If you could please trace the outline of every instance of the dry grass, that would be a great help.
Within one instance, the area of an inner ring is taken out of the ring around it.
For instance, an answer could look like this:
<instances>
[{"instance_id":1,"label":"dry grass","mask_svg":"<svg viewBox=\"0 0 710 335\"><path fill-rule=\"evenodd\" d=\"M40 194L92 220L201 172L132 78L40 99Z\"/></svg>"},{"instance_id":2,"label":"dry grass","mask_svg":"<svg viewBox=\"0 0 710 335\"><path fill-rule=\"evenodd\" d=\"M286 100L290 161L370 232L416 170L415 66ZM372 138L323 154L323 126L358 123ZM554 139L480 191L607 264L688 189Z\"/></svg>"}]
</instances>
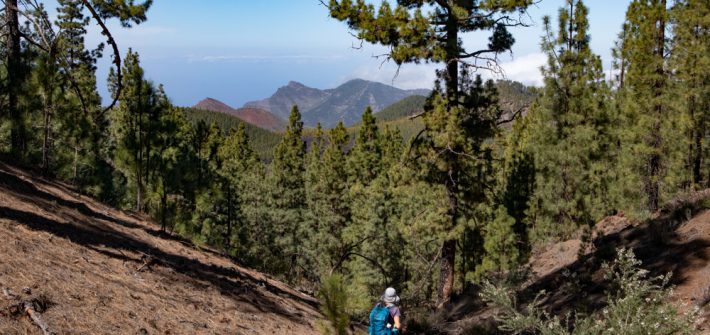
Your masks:
<instances>
[{"instance_id":1,"label":"dry grass","mask_svg":"<svg viewBox=\"0 0 710 335\"><path fill-rule=\"evenodd\" d=\"M46 296L52 303L41 315L56 334L313 334L316 321L321 317L314 299L260 273L242 267L210 250L197 251L187 242L160 234L157 227L141 216L118 211L76 194L64 185L41 180L8 166L0 166L0 287L19 292L26 288L28 293L16 293L27 300ZM14 317L3 312L0 316L0 334L37 334L41 331L25 316ZM0 311L6 311L14 302L0 295Z\"/></svg>"}]
</instances>

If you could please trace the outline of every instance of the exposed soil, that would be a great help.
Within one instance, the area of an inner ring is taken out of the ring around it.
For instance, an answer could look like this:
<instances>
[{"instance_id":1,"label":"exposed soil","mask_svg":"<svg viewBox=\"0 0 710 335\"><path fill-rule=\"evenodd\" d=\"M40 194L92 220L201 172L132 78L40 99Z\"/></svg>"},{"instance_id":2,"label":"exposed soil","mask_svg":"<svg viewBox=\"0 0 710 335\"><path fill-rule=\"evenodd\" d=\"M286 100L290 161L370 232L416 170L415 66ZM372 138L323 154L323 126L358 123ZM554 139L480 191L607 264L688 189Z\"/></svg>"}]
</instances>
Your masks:
<instances>
[{"instance_id":1,"label":"exposed soil","mask_svg":"<svg viewBox=\"0 0 710 335\"><path fill-rule=\"evenodd\" d=\"M696 329L701 334L710 334L710 228L710 210L700 204L710 198L710 189L695 193L668 204L646 222L635 222L621 215L608 217L596 224L592 232L592 243L585 245L579 238L553 244L537 250L532 256L529 265L531 279L524 284L520 297L524 303L543 290L548 293L543 298L541 307L554 314L563 315L572 310L592 313L606 306L606 291L609 283L605 281L601 264L613 260L617 248L625 247L633 249L643 268L649 271L649 276L658 276L673 273L669 284L673 286L672 303L683 313L697 306L701 307ZM487 306L478 296L479 291L475 287L457 297L444 316L440 316L439 332L450 334L477 334L470 329L484 329L495 332L495 310Z\"/></svg>"},{"instance_id":2,"label":"exposed soil","mask_svg":"<svg viewBox=\"0 0 710 335\"><path fill-rule=\"evenodd\" d=\"M190 243L162 232L145 217L116 210L74 192L66 185L45 180L0 163L0 334L42 334L40 329L24 312L13 316L9 308L22 302L44 302L36 310L54 333L62 334L315 334L315 323L320 317L315 299L261 273L242 267L211 249L196 250Z\"/></svg>"}]
</instances>

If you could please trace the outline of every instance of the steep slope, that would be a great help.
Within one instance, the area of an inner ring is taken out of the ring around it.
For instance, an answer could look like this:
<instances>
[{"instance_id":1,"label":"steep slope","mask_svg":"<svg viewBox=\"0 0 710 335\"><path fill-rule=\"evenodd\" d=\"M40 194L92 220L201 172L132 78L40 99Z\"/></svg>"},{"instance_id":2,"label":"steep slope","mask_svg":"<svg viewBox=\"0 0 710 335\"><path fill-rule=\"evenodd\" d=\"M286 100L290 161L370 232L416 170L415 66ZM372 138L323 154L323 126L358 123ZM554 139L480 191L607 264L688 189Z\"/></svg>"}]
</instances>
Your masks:
<instances>
[{"instance_id":1,"label":"steep slope","mask_svg":"<svg viewBox=\"0 0 710 335\"><path fill-rule=\"evenodd\" d=\"M285 129L286 123L284 120L263 109L257 108L245 108L235 109L218 100L210 98L206 98L198 103L192 108L217 112L232 115L248 123L267 130L279 132Z\"/></svg>"},{"instance_id":2,"label":"steep slope","mask_svg":"<svg viewBox=\"0 0 710 335\"><path fill-rule=\"evenodd\" d=\"M185 114L188 120L194 123L201 122L205 122L208 126L215 123L226 133L232 129L236 128L242 123L246 123L246 132L251 142L252 147L259 155L262 160L270 160L272 156L273 150L279 142L281 138L280 134L249 124L234 115L206 110L190 108L182 108L183 113Z\"/></svg>"},{"instance_id":3,"label":"steep slope","mask_svg":"<svg viewBox=\"0 0 710 335\"><path fill-rule=\"evenodd\" d=\"M422 111L427 98L425 96L415 95L403 99L393 104L374 114L375 118L379 121L391 121L411 116L416 114Z\"/></svg>"},{"instance_id":4,"label":"steep slope","mask_svg":"<svg viewBox=\"0 0 710 335\"><path fill-rule=\"evenodd\" d=\"M238 118L258 127L275 132L280 132L286 129L286 122L282 119L262 109L254 108L245 108L247 107L234 110L231 114Z\"/></svg>"},{"instance_id":5,"label":"steep slope","mask_svg":"<svg viewBox=\"0 0 710 335\"><path fill-rule=\"evenodd\" d=\"M199 102L191 108L213 111L226 114L231 114L234 110L233 108L222 102L218 100L208 97Z\"/></svg>"},{"instance_id":6,"label":"steep slope","mask_svg":"<svg viewBox=\"0 0 710 335\"><path fill-rule=\"evenodd\" d=\"M674 286L670 302L684 312L696 306L700 308L696 326L699 333L705 334L710 333L710 227L710 189L705 189L668 203L648 220L639 222L620 215L607 217L596 224L593 230L591 244L586 244L577 238L549 245L535 250L528 264L532 276L521 288L520 297L522 306L543 291L540 307L555 315L562 316L574 309L582 310L586 313L600 312L606 305L607 299L606 291L609 287L602 264L613 260L616 248L631 248L641 263L641 267L649 272L650 277L671 273L670 284ZM442 326L447 334L462 334L471 329L495 329L494 315L496 311L482 302L474 288L456 298L443 317L451 321Z\"/></svg>"},{"instance_id":7,"label":"steep slope","mask_svg":"<svg viewBox=\"0 0 710 335\"><path fill-rule=\"evenodd\" d=\"M316 300L258 272L242 267L208 248L197 250L185 241L164 233L142 216L116 210L74 192L65 185L40 179L0 162L0 294L0 334L40 334L39 328L31 322L22 307L15 316L12 307L22 301L38 302L35 309L53 332L59 334L315 334L315 322L320 318Z\"/></svg>"},{"instance_id":8,"label":"steep slope","mask_svg":"<svg viewBox=\"0 0 710 335\"><path fill-rule=\"evenodd\" d=\"M328 98L329 92L309 87L295 81L291 81L286 86L280 87L270 98L252 102L247 102L244 107L251 107L264 109L284 119L288 118L291 110L294 105L298 106L302 114L316 107Z\"/></svg>"},{"instance_id":9,"label":"steep slope","mask_svg":"<svg viewBox=\"0 0 710 335\"><path fill-rule=\"evenodd\" d=\"M300 83L291 82L286 86L280 88L270 98L245 104L246 107L255 107L265 109L283 118L287 118L293 105L297 105L303 116L304 125L314 127L319 121L326 129L334 126L341 120L348 126L358 122L365 108L369 106L376 112L411 95L427 95L429 90L404 90L380 83L357 79L353 79L333 89L323 90L308 87Z\"/></svg>"}]
</instances>

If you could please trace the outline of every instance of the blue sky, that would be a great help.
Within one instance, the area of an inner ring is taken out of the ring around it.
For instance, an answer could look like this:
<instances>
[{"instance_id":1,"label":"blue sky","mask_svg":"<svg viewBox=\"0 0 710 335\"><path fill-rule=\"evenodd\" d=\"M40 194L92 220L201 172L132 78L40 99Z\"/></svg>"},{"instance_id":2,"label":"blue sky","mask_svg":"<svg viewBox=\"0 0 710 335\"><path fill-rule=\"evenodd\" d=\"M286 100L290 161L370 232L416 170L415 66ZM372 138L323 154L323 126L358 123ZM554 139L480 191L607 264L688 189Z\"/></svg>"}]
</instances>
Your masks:
<instances>
[{"instance_id":1,"label":"blue sky","mask_svg":"<svg viewBox=\"0 0 710 335\"><path fill-rule=\"evenodd\" d=\"M155 82L164 84L168 94L176 105L189 106L206 97L216 98L238 108L246 102L267 97L292 79L316 88L332 88L352 78L375 80L403 88L431 87L435 65L407 65L402 68L398 77L394 77L395 67L373 57L386 51L380 46L367 45L357 51L353 46L360 44L349 33L345 24L329 18L327 11L317 0L154 0L147 22L127 30L114 22L108 24L123 53L130 47L139 52L147 77ZM555 17L564 0L543 0L528 10L531 27L514 29L513 34L517 41L512 54L501 57L507 78L534 84L540 81L539 68L546 60L539 50L542 15ZM623 20L629 0L588 0L593 50L602 56L607 70L611 61L610 49ZM105 81L108 71L110 53L107 48L106 57L100 63L98 76L101 95L106 96ZM488 36L484 34L470 34L464 38L465 45L473 47L485 45ZM88 41L92 45L102 40L97 28L92 28ZM47 7L53 9L57 5L47 0Z\"/></svg>"}]
</instances>

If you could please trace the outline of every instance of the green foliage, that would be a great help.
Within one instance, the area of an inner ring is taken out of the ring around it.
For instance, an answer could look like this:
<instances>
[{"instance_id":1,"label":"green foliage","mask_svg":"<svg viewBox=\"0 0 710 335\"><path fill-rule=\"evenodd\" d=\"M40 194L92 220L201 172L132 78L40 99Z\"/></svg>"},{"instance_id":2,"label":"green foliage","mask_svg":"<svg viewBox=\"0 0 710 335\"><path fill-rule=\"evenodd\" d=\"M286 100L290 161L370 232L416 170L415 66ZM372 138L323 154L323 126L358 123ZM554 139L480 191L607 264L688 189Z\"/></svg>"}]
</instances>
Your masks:
<instances>
[{"instance_id":1,"label":"green foliage","mask_svg":"<svg viewBox=\"0 0 710 335\"><path fill-rule=\"evenodd\" d=\"M346 259L349 250L342 238L342 231L350 225L350 205L347 192L348 186L347 180L345 146L350 142L345 128L342 122L328 133L328 143L321 158L315 183L310 185L310 192L308 212L313 219L313 225L306 234L308 243L304 252L308 253L313 262L313 271L320 277L331 274L342 266L342 262Z\"/></svg>"},{"instance_id":2,"label":"green foliage","mask_svg":"<svg viewBox=\"0 0 710 335\"><path fill-rule=\"evenodd\" d=\"M417 95L414 95L399 101L385 108L374 115L379 121L392 121L418 114L422 112L426 101L426 97Z\"/></svg>"},{"instance_id":3,"label":"green foliage","mask_svg":"<svg viewBox=\"0 0 710 335\"><path fill-rule=\"evenodd\" d=\"M499 272L513 270L521 264L521 259L519 247L518 234L514 231L515 223L515 219L508 214L505 208L499 207L494 214L494 219L490 224L486 226L484 234L484 247L485 255L481 264L476 270L475 278L467 278L470 280L478 279L485 273L491 271L495 271Z\"/></svg>"},{"instance_id":4,"label":"green foliage","mask_svg":"<svg viewBox=\"0 0 710 335\"><path fill-rule=\"evenodd\" d=\"M631 171L633 177L628 179L628 184L625 189L630 196L628 207L634 207L638 210L645 209L652 212L658 209L661 202L668 200L670 195L678 191L687 177L675 173L688 171L682 168L685 145L677 140L679 129L686 128L672 96L668 63L668 42L666 31L669 25L669 16L665 0L653 1L634 1L630 4L626 15L627 27L624 36L622 56L629 64L623 88L620 92L622 101L622 114L624 126L621 135L623 155L622 165L626 171Z\"/></svg>"},{"instance_id":5,"label":"green foliage","mask_svg":"<svg viewBox=\"0 0 710 335\"><path fill-rule=\"evenodd\" d=\"M543 70L546 84L541 96L530 110L531 125L530 152L533 156L536 171L535 192L531 202L537 205L531 208L536 219L534 225L540 227L536 235L550 237L556 234L568 234L581 226L591 226L613 209L616 204L609 191L616 179L615 170L608 168L616 164L617 140L614 127L618 123L613 106L608 103L611 99L611 92L603 80L604 74L599 56L593 54L589 46L587 9L582 1L572 1L568 7L560 10L559 31L555 37L551 31L549 18L544 19L546 34L542 42L543 49L548 55L548 64Z\"/></svg>"},{"instance_id":6,"label":"green foliage","mask_svg":"<svg viewBox=\"0 0 710 335\"><path fill-rule=\"evenodd\" d=\"M336 274L325 278L319 291L318 296L322 303L321 307L321 311L328 323L321 325L321 334L326 335L347 335L350 322L349 316L347 310L349 296L346 288L345 279L343 276Z\"/></svg>"},{"instance_id":7,"label":"green foliage","mask_svg":"<svg viewBox=\"0 0 710 335\"><path fill-rule=\"evenodd\" d=\"M675 1L670 14L671 19L674 23L673 28L673 39L671 57L669 62L678 80L674 82L676 95L682 102L679 106L684 115L686 128L684 167L686 179L683 183L694 189L710 187L710 164L706 163L710 155L710 84L710 28L710 5L707 1L695 0Z\"/></svg>"},{"instance_id":8,"label":"green foliage","mask_svg":"<svg viewBox=\"0 0 710 335\"><path fill-rule=\"evenodd\" d=\"M237 129L241 124L245 124L245 132L249 137L253 148L262 160L269 161L273 158L273 150L278 144L282 135L244 122L234 116L222 113L210 111L191 108L179 108L191 122L195 125L201 122L208 124L217 124L225 135L231 129Z\"/></svg>"},{"instance_id":9,"label":"green foliage","mask_svg":"<svg viewBox=\"0 0 710 335\"><path fill-rule=\"evenodd\" d=\"M306 204L305 182L304 177L306 146L303 137L303 124L298 108L294 106L291 113L287 127L280 142L275 150L268 177L271 191L270 208L272 227L277 237L275 241L278 255L281 261L273 264L279 272L284 274L291 280L297 280L304 271L303 246L300 242L305 240L305 234L304 227Z\"/></svg>"},{"instance_id":10,"label":"green foliage","mask_svg":"<svg viewBox=\"0 0 710 335\"><path fill-rule=\"evenodd\" d=\"M589 315L578 313L569 315L565 318L554 316L543 310L542 302L543 292L531 303L520 308L513 293L509 288L495 286L489 283L484 286L481 296L490 303L500 309L499 321L501 330L515 334L544 334L555 335L610 334L692 334L695 313L679 314L673 305L667 302L673 292L666 287L670 276L648 277L648 272L640 268L641 262L637 260L631 250L619 249L615 262L602 266L605 273L605 279L610 281L613 287L607 293L608 305L595 314Z\"/></svg>"},{"instance_id":11,"label":"green foliage","mask_svg":"<svg viewBox=\"0 0 710 335\"><path fill-rule=\"evenodd\" d=\"M143 71L140 66L138 54L129 51L124 63L123 89L119 98L121 104L112 115L112 127L111 132L116 144L114 159L118 168L127 178L136 210L141 212L144 208L144 200L147 188L158 169L157 159L160 152L156 147L161 137L161 132L165 131L165 124L160 121L169 108L167 98L162 90L155 89L152 83L145 80Z\"/></svg>"},{"instance_id":12,"label":"green foliage","mask_svg":"<svg viewBox=\"0 0 710 335\"><path fill-rule=\"evenodd\" d=\"M446 189L448 198L446 236L441 247L440 264L439 303L443 304L449 300L454 286L456 243L466 229L477 235L479 227L470 227L477 207L485 202L483 189L490 175L488 150L482 144L494 134L500 114L494 106L497 102L492 81L484 87L480 79L473 81L467 75L468 69L487 68L478 62L511 49L514 41L506 26L516 21L506 13L523 11L533 2L528 0L447 2L441 1L398 1L394 9L385 1L377 9L363 0L331 0L328 5L331 17L346 22L360 40L389 47L388 58L398 64L428 62L443 63L446 68L437 74L444 83L444 90L439 83L424 109L424 136L415 138L413 143L415 163L423 165L418 176L430 184L443 185ZM480 50L471 52L465 49L459 35L478 31L490 31L489 44Z\"/></svg>"},{"instance_id":13,"label":"green foliage","mask_svg":"<svg viewBox=\"0 0 710 335\"><path fill-rule=\"evenodd\" d=\"M614 53L620 73L612 88L604 79L600 59L590 51L586 8L581 1L569 1L570 9L560 10L560 30L554 35L547 19L543 48L550 60L544 69L545 87L537 90L511 81L485 82L471 72L491 65L484 60L509 49L514 40L503 24L533 1L401 1L376 7L363 0L329 1L330 15L347 23L361 39L391 47L391 58L396 64L427 62L443 64L431 97L410 97L377 114L366 108L361 123L353 127L304 129L298 109L294 108L284 134L271 133L224 114L172 106L165 92L145 78L137 54L131 51L124 60L120 104L105 112L96 88L96 61L104 48L88 49L83 38L91 21L81 0L59 0L56 24L50 25L43 7L29 13L34 21L23 28L24 37L38 43L22 43L19 58L12 60L6 45L0 43L0 109L0 147L2 153L23 152L17 163L40 168L47 176L71 182L78 190L124 208L133 208L150 214L164 229L215 247L244 264L288 280L300 288L315 291L320 286L329 332L346 333L348 314L363 318L385 286L395 286L412 306L441 306L453 292L490 275L511 275L527 260L533 243L564 236L618 210L636 216L681 192L705 187L710 179L708 167L708 4L699 0L678 0L668 9L663 0L633 1ZM610 295L609 316L597 317L605 328L619 322L616 311L642 310L650 320L667 311L645 300L659 290L659 283L639 277L620 277L614 280L637 285ZM151 1L91 0L101 19L116 18L126 26L143 22ZM464 33L489 31L489 44L484 50L466 50L460 42ZM520 318L529 324L549 325L551 319L542 312L531 310ZM498 127L519 111L523 116L504 129ZM118 76L113 72L110 85L116 95ZM591 319L576 316L579 330ZM620 265L611 272L626 273L629 267ZM549 329L567 331L558 322ZM21 135L21 129L42 129Z\"/></svg>"}]
</instances>

